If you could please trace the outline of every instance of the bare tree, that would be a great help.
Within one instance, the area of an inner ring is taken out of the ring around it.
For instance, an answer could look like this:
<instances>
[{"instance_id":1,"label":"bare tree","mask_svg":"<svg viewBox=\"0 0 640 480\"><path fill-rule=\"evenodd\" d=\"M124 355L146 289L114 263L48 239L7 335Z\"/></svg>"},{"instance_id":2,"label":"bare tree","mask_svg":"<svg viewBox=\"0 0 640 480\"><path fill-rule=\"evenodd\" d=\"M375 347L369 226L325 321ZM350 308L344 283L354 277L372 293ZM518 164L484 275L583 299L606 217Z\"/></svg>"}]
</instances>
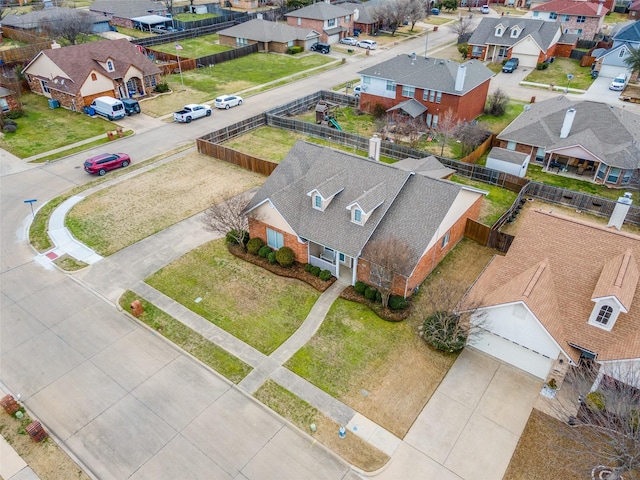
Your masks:
<instances>
[{"instance_id":1,"label":"bare tree","mask_svg":"<svg viewBox=\"0 0 640 480\"><path fill-rule=\"evenodd\" d=\"M451 31L455 33L459 37L463 37L473 32L476 28L475 23L473 19L467 16L463 16L457 21L449 27Z\"/></svg>"},{"instance_id":2,"label":"bare tree","mask_svg":"<svg viewBox=\"0 0 640 480\"><path fill-rule=\"evenodd\" d=\"M249 234L248 229L248 220L244 213L244 209L250 197L245 193L230 192L228 191L222 194L222 198L227 200L214 204L205 211L205 215L203 221L205 229L226 236L227 240L241 245L246 249L246 243Z\"/></svg>"},{"instance_id":3,"label":"bare tree","mask_svg":"<svg viewBox=\"0 0 640 480\"><path fill-rule=\"evenodd\" d=\"M509 98L505 92L499 88L494 91L494 93L488 97L485 113L498 117L504 115L509 102Z\"/></svg>"},{"instance_id":4,"label":"bare tree","mask_svg":"<svg viewBox=\"0 0 640 480\"><path fill-rule=\"evenodd\" d=\"M408 13L408 6L409 2L406 0L388 0L376 6L373 11L373 19L378 23L385 25L391 30L393 37L399 26L407 19Z\"/></svg>"},{"instance_id":5,"label":"bare tree","mask_svg":"<svg viewBox=\"0 0 640 480\"><path fill-rule=\"evenodd\" d=\"M440 155L443 156L444 152L444 148L450 138L454 136L458 126L455 112L451 109L449 109L440 117L438 123L437 128L438 138L441 145L441 151Z\"/></svg>"},{"instance_id":6,"label":"bare tree","mask_svg":"<svg viewBox=\"0 0 640 480\"><path fill-rule=\"evenodd\" d=\"M551 402L555 416L568 422L571 427L563 430L574 450L568 456L584 461L591 461L592 478L611 480L640 480L640 367L612 363L600 365L591 362L570 367L558 392Z\"/></svg>"},{"instance_id":7,"label":"bare tree","mask_svg":"<svg viewBox=\"0 0 640 480\"><path fill-rule=\"evenodd\" d=\"M406 138L411 148L415 147L418 141L425 132L425 123L420 117L414 118L405 115L398 123L396 127L396 133Z\"/></svg>"},{"instance_id":8,"label":"bare tree","mask_svg":"<svg viewBox=\"0 0 640 480\"><path fill-rule=\"evenodd\" d=\"M406 19L410 22L411 26L411 31L413 31L416 23L424 19L426 15L426 12L423 0L407 0L407 14Z\"/></svg>"},{"instance_id":9,"label":"bare tree","mask_svg":"<svg viewBox=\"0 0 640 480\"><path fill-rule=\"evenodd\" d=\"M53 38L64 38L71 44L76 44L82 37L90 34L93 26L91 15L88 11L71 9L67 12L59 13L47 17L40 22L40 26L47 34Z\"/></svg>"},{"instance_id":10,"label":"bare tree","mask_svg":"<svg viewBox=\"0 0 640 480\"><path fill-rule=\"evenodd\" d=\"M462 147L462 155L465 156L469 154L484 141L487 139L490 134L481 126L476 122L467 122L462 124L459 124L456 130L456 136L458 140L460 140Z\"/></svg>"},{"instance_id":11,"label":"bare tree","mask_svg":"<svg viewBox=\"0 0 640 480\"><path fill-rule=\"evenodd\" d=\"M386 308L391 294L393 284L393 280L396 275L405 276L411 266L412 250L407 244L396 237L388 237L383 239L370 241L363 253L363 258L369 262L370 270L370 281L377 287L381 294L382 298L382 306Z\"/></svg>"},{"instance_id":12,"label":"bare tree","mask_svg":"<svg viewBox=\"0 0 640 480\"><path fill-rule=\"evenodd\" d=\"M167 10L167 12L172 14L173 12L173 0L162 0L162 4L164 5Z\"/></svg>"},{"instance_id":13,"label":"bare tree","mask_svg":"<svg viewBox=\"0 0 640 480\"><path fill-rule=\"evenodd\" d=\"M433 280L426 282L421 291L419 314L423 316L424 320L420 328L420 334L425 341L437 349L451 353L461 350L466 344L469 339L477 335L486 324L485 316L478 311L478 305L472 304L467 301L463 306L461 303L468 285L456 280L448 281L442 278L434 278Z\"/></svg>"}]
</instances>

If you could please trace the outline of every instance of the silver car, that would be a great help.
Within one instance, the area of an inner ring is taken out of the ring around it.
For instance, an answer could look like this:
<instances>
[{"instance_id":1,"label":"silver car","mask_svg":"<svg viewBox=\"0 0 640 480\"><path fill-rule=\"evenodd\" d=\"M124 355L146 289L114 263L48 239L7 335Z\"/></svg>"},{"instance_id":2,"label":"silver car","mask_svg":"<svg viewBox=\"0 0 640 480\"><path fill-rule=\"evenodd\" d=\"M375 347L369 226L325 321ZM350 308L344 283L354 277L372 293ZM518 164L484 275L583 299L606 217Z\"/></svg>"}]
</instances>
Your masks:
<instances>
[{"instance_id":1,"label":"silver car","mask_svg":"<svg viewBox=\"0 0 640 480\"><path fill-rule=\"evenodd\" d=\"M352 46L356 46L357 44L357 39L353 37L345 37L341 39L339 43L348 45Z\"/></svg>"},{"instance_id":2,"label":"silver car","mask_svg":"<svg viewBox=\"0 0 640 480\"><path fill-rule=\"evenodd\" d=\"M238 106L242 104L243 100L241 97L232 95L223 95L215 99L214 106L220 109L228 109L231 107Z\"/></svg>"}]
</instances>

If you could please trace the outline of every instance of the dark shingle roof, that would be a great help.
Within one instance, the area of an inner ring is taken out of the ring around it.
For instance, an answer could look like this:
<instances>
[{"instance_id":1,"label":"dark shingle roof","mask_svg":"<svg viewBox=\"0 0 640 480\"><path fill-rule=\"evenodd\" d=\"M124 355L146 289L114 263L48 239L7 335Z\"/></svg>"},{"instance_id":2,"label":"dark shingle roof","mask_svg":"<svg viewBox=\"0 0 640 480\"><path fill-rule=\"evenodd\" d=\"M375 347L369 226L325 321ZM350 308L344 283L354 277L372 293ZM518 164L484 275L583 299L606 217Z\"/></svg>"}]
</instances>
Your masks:
<instances>
[{"instance_id":1,"label":"dark shingle roof","mask_svg":"<svg viewBox=\"0 0 640 480\"><path fill-rule=\"evenodd\" d=\"M461 64L454 61L431 58L416 57L414 61L411 55L399 55L388 60L358 72L362 75L390 80L399 85L438 90L448 94L463 95L489 80L495 74L479 61L471 61ZM462 90L457 92L454 87L458 70L462 64L467 68Z\"/></svg>"},{"instance_id":2,"label":"dark shingle roof","mask_svg":"<svg viewBox=\"0 0 640 480\"><path fill-rule=\"evenodd\" d=\"M551 22L540 20L506 17L498 17L496 18L483 18L470 38L468 42L471 45L491 45L512 46L529 36L537 43L544 53L552 44L553 40L561 27L560 22ZM517 25L524 28L517 38L512 38L510 34L510 30ZM501 37L495 35L495 29L500 23L506 30Z\"/></svg>"},{"instance_id":3,"label":"dark shingle roof","mask_svg":"<svg viewBox=\"0 0 640 480\"><path fill-rule=\"evenodd\" d=\"M319 20L327 20L353 14L353 10L346 6L334 5L323 2L319 2L286 14L284 15L287 17L303 18Z\"/></svg>"},{"instance_id":4,"label":"dark shingle roof","mask_svg":"<svg viewBox=\"0 0 640 480\"><path fill-rule=\"evenodd\" d=\"M540 147L544 147L547 151L575 145L580 145L609 165L622 168L638 168L640 160L640 151L637 146L640 142L640 116L613 106L599 102L571 100L564 96L555 98L532 104L506 128L498 135L498 139ZM575 108L576 112L569 135L565 138L560 138L560 131L563 124L566 112L569 108Z\"/></svg>"},{"instance_id":5,"label":"dark shingle roof","mask_svg":"<svg viewBox=\"0 0 640 480\"><path fill-rule=\"evenodd\" d=\"M217 34L233 37L244 38L260 42L273 42L284 43L295 40L303 40L309 37L318 36L319 34L310 29L294 27L283 23L273 22L260 19L255 19L220 31Z\"/></svg>"},{"instance_id":6,"label":"dark shingle roof","mask_svg":"<svg viewBox=\"0 0 640 480\"><path fill-rule=\"evenodd\" d=\"M459 193L465 187L446 181L432 179L341 151L305 142L299 140L250 201L245 210L249 211L266 201L271 203L300 237L329 247L353 257L358 257L370 239L382 239L393 236L406 243L414 254L414 265L418 262ZM329 179L334 179L337 174L343 180L343 188L334 198L324 211L314 209L308 193L320 187ZM370 206L377 206L363 226L351 222L351 214L346 207L357 201Z\"/></svg>"},{"instance_id":7,"label":"dark shingle roof","mask_svg":"<svg viewBox=\"0 0 640 480\"><path fill-rule=\"evenodd\" d=\"M85 10L79 10L61 7L50 7L42 10L35 10L22 15L8 15L2 19L2 25L5 26L26 29L33 29L38 28L43 21L50 20L55 20L71 13L86 12L93 23L98 23L109 20L94 12L89 12Z\"/></svg>"},{"instance_id":8,"label":"dark shingle roof","mask_svg":"<svg viewBox=\"0 0 640 480\"><path fill-rule=\"evenodd\" d=\"M88 8L92 11L103 13L122 18L132 18L147 15L151 13L166 12L166 6L161 2L155 2L151 0L97 0Z\"/></svg>"}]
</instances>

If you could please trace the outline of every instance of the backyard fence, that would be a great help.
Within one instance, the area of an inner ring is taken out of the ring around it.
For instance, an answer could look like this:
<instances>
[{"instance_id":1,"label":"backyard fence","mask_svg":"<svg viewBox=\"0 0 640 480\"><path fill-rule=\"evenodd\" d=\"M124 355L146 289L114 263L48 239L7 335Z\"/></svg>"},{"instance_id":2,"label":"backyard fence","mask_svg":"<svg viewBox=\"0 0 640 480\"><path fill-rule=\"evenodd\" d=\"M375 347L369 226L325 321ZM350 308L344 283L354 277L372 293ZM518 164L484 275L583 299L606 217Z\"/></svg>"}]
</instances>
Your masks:
<instances>
[{"instance_id":1,"label":"backyard fence","mask_svg":"<svg viewBox=\"0 0 640 480\"><path fill-rule=\"evenodd\" d=\"M2 27L2 36L7 38L29 44L25 46L0 51L0 61L2 65L11 65L19 63L26 65L42 50L51 48L52 40L43 34L39 35L35 35L31 33L9 27Z\"/></svg>"}]
</instances>

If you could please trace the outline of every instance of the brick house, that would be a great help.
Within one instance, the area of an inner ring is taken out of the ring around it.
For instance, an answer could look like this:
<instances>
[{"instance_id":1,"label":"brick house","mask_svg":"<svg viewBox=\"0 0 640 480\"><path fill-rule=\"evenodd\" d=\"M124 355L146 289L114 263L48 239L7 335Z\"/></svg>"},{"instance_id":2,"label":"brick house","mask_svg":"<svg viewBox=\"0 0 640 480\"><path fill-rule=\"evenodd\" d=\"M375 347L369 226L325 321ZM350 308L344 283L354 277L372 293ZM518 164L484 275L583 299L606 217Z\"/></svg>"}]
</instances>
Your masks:
<instances>
[{"instance_id":1,"label":"brick house","mask_svg":"<svg viewBox=\"0 0 640 480\"><path fill-rule=\"evenodd\" d=\"M578 365L586 360L599 370L599 379L606 375L640 389L640 292L637 288L639 279L640 237L601 225L540 210L530 209L524 215L514 240L505 256L496 255L481 274L465 297L464 304L475 309L473 318L482 319L482 331L468 342L475 347L544 380L554 379L560 387L568 365ZM619 202L616 207L624 218L624 204Z\"/></svg>"},{"instance_id":2,"label":"brick house","mask_svg":"<svg viewBox=\"0 0 640 480\"><path fill-rule=\"evenodd\" d=\"M319 41L325 43L331 44L338 43L340 39L345 37L353 32L354 16L354 12L351 8L338 5L333 5L322 1L286 14L287 24L291 26L313 30L320 33Z\"/></svg>"},{"instance_id":3,"label":"brick house","mask_svg":"<svg viewBox=\"0 0 640 480\"><path fill-rule=\"evenodd\" d=\"M599 76L613 78L624 72L632 74L631 69L626 62L630 55L632 50L640 49L640 23L634 21L624 24L616 25L612 30L613 43L609 49L598 51L596 62L593 68L599 72Z\"/></svg>"},{"instance_id":4,"label":"brick house","mask_svg":"<svg viewBox=\"0 0 640 480\"><path fill-rule=\"evenodd\" d=\"M272 249L288 246L294 251L296 261L316 265L338 277L347 277L353 285L358 280L370 284L367 246L370 242L395 238L407 245L412 260L405 271L395 273L392 288L394 294L408 297L442 259L462 239L468 217L477 220L484 192L471 188L344 152L299 140L245 207L249 222L250 236L262 238Z\"/></svg>"},{"instance_id":5,"label":"brick house","mask_svg":"<svg viewBox=\"0 0 640 480\"><path fill-rule=\"evenodd\" d=\"M91 12L95 12L107 17L112 25L128 28L138 28L144 30L149 30L151 26L170 23L172 18L166 17L167 9L163 2L148 0L97 0L88 7Z\"/></svg>"},{"instance_id":6,"label":"brick house","mask_svg":"<svg viewBox=\"0 0 640 480\"><path fill-rule=\"evenodd\" d=\"M255 19L250 21L242 23L218 32L220 44L235 47L239 47L257 43L260 51L267 52L286 53L288 48L294 46L300 46L306 51L316 42L320 36L318 32L304 28L293 27L289 25L277 22L273 22L260 19Z\"/></svg>"},{"instance_id":7,"label":"brick house","mask_svg":"<svg viewBox=\"0 0 640 480\"><path fill-rule=\"evenodd\" d=\"M518 57L521 66L533 68L539 63L553 57L569 57L572 50L576 47L578 36L574 34L564 34L560 23L514 17L483 18L468 41L470 58L494 62L500 62L512 57Z\"/></svg>"},{"instance_id":8,"label":"brick house","mask_svg":"<svg viewBox=\"0 0 640 480\"><path fill-rule=\"evenodd\" d=\"M592 40L601 31L605 15L610 11L600 3L595 3L582 1L562 0L552 0L548 2L540 4L532 8L532 18L553 22L559 22L563 33L568 34L574 34L578 35L579 39Z\"/></svg>"},{"instance_id":9,"label":"brick house","mask_svg":"<svg viewBox=\"0 0 640 480\"><path fill-rule=\"evenodd\" d=\"M490 81L494 73L480 62L472 61L461 64L451 60L418 57L414 55L399 55L389 60L360 71L362 89L360 99L360 109L371 113L377 104L381 104L387 111L402 110L413 117L422 114L428 127L436 128L439 120L448 111L455 113L455 120L459 122L471 121L483 113Z\"/></svg>"},{"instance_id":10,"label":"brick house","mask_svg":"<svg viewBox=\"0 0 640 480\"><path fill-rule=\"evenodd\" d=\"M160 69L126 39L118 39L61 47L41 51L22 71L25 76L32 92L59 101L62 107L76 111L80 111L98 96L109 96L117 98L126 98L133 94L144 96L160 82Z\"/></svg>"},{"instance_id":11,"label":"brick house","mask_svg":"<svg viewBox=\"0 0 640 480\"><path fill-rule=\"evenodd\" d=\"M545 170L557 170L584 177L584 180L613 187L625 187L629 185L640 167L640 116L629 111L603 103L591 101L573 101L564 96L559 97L532 104L497 136L496 146L512 151L531 155L532 160L543 166Z\"/></svg>"},{"instance_id":12,"label":"brick house","mask_svg":"<svg viewBox=\"0 0 640 480\"><path fill-rule=\"evenodd\" d=\"M0 107L2 110L2 112L7 112L21 109L18 102L15 97L15 93L7 88L0 86Z\"/></svg>"}]
</instances>

